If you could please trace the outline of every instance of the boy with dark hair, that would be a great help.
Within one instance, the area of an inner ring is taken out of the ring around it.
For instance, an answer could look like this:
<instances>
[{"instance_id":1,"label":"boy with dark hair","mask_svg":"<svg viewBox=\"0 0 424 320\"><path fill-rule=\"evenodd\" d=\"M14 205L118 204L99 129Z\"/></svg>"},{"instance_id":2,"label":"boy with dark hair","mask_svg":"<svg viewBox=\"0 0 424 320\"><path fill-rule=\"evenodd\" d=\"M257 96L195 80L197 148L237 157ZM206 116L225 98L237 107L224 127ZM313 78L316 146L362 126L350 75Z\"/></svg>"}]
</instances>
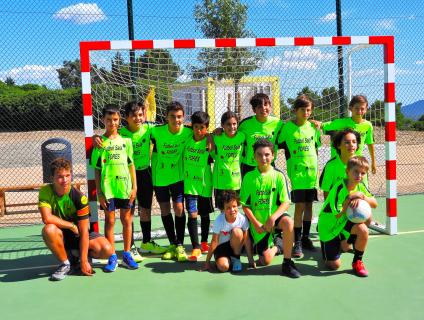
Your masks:
<instances>
[{"instance_id":1,"label":"boy with dark hair","mask_svg":"<svg viewBox=\"0 0 424 320\"><path fill-rule=\"evenodd\" d=\"M362 277L368 276L368 272L363 264L362 259L368 240L368 225L371 218L363 223L354 223L348 220L346 213L347 207L356 208L360 199L366 201L373 208L377 208L377 201L371 194L363 182L363 178L367 173L369 166L368 162L364 157L354 156L348 160L346 169L347 179L340 180L332 187L328 196L323 205L319 216L318 225L318 229L321 245L323 258L326 264L330 269L335 270L341 266L342 241L354 235L354 255L352 265L353 270L356 275Z\"/></svg>"},{"instance_id":2,"label":"boy with dark hair","mask_svg":"<svg viewBox=\"0 0 424 320\"><path fill-rule=\"evenodd\" d=\"M61 263L57 270L50 276L50 280L55 281L63 280L72 270L71 261L74 258L71 252L73 250L79 250L80 269L84 275L91 276L93 271L88 258L107 259L114 253L112 246L107 239L95 232L90 230L89 218L90 214L88 200L80 191L71 185L71 165L69 161L63 158L57 158L50 165L52 179L52 183L44 186L40 189L38 206L44 225L42 232L43 239L47 246Z\"/></svg>"},{"instance_id":3,"label":"boy with dark hair","mask_svg":"<svg viewBox=\"0 0 424 320\"><path fill-rule=\"evenodd\" d=\"M293 221L286 212L290 204L290 200L286 180L282 172L278 171L271 165L274 158L274 145L269 141L265 139L259 139L253 146L254 156L258 166L252 171L248 172L243 180L241 188L241 202L243 210L250 222L250 229L255 251L259 254L259 261L262 265L266 265L270 264L275 255L283 253L284 259L282 266L282 274L292 278L299 278L301 275L291 259L292 255L293 241ZM278 229L283 231L283 241L280 237Z\"/></svg>"},{"instance_id":4,"label":"boy with dark hair","mask_svg":"<svg viewBox=\"0 0 424 320\"><path fill-rule=\"evenodd\" d=\"M184 179L184 194L187 211L189 215L187 225L193 249L189 259L191 261L197 261L201 256L201 247L199 243L197 221L197 215L199 214L201 218L201 243L208 243L208 237L210 222L209 214L214 211L212 200L212 177L211 164L213 160L207 148L207 138L209 122L209 116L206 112L198 111L191 116L191 122L193 130L193 138L189 140L186 144L183 155Z\"/></svg>"},{"instance_id":5,"label":"boy with dark hair","mask_svg":"<svg viewBox=\"0 0 424 320\"><path fill-rule=\"evenodd\" d=\"M184 182L183 161L182 154L186 144L194 134L191 128L184 126L184 108L179 102L173 101L167 106L166 113L166 124L156 126L152 129L151 140L154 146L152 156L152 180L156 197L160 207L162 220L170 245L162 257L166 261L174 258L178 261L185 261L187 258L183 245L185 232L185 216L183 208L184 188ZM171 199L175 216L175 227L171 211L170 201Z\"/></svg>"},{"instance_id":6,"label":"boy with dark hair","mask_svg":"<svg viewBox=\"0 0 424 320\"><path fill-rule=\"evenodd\" d=\"M303 253L302 248L312 251L316 250L309 236L312 218L312 208L313 202L318 200L317 196L318 178L318 148L321 144L320 139L320 133L308 120L313 111L313 101L305 95L300 95L295 100L293 104L293 112L296 118L284 124L278 138L279 147L285 149L285 154L287 166L287 172L291 182L291 200L295 203L294 222L294 234L295 240L293 250L293 257L301 257Z\"/></svg>"},{"instance_id":7,"label":"boy with dark hair","mask_svg":"<svg viewBox=\"0 0 424 320\"><path fill-rule=\"evenodd\" d=\"M242 177L243 179L246 173L255 169L256 167L255 157L253 151L253 144L260 139L266 139L275 145L274 156L273 162L275 161L278 151L276 143L277 138L283 122L278 118L270 115L271 111L271 102L267 94L262 93L258 93L251 98L250 102L253 111L255 115L244 119L240 123L238 130L245 134L245 154L242 160L241 169Z\"/></svg>"},{"instance_id":8,"label":"boy with dark hair","mask_svg":"<svg viewBox=\"0 0 424 320\"><path fill-rule=\"evenodd\" d=\"M95 170L95 181L98 200L105 213L105 235L114 248L114 238L115 210L119 208L120 214L120 218L123 228L123 235L124 249L122 263L129 269L138 269L138 265L134 260L130 252L132 233L132 216L131 207L133 206L137 191L135 170L133 160L133 152L131 140L120 136L118 130L120 123L120 111L118 107L113 105L108 105L103 109L102 120L105 126L105 132L102 137L103 144L101 148L94 147L91 158L91 164ZM109 259L108 263L104 269L107 272L114 272L119 262L115 253Z\"/></svg>"}]
</instances>

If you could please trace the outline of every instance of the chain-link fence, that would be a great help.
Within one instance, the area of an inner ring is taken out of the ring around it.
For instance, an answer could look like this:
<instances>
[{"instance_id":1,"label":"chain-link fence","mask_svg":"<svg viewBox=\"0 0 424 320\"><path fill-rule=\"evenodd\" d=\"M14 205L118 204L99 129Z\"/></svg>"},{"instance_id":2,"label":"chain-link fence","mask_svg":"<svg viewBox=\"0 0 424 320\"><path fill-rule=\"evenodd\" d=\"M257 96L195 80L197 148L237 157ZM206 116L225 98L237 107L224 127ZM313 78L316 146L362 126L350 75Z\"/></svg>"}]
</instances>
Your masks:
<instances>
[{"instance_id":1,"label":"chain-link fence","mask_svg":"<svg viewBox=\"0 0 424 320\"><path fill-rule=\"evenodd\" d=\"M6 1L0 10L0 20L2 55L0 62L0 188L0 226L41 222L36 205L39 186L44 182L42 153L64 148L59 144L51 144L50 149L42 148L42 144L52 138L61 138L71 143L71 149L65 150L73 161L74 180L85 191L85 152L79 69L79 42L85 40L119 40L128 39L127 1L99 1L89 4L58 1L37 0L33 1ZM410 8L398 1L387 6L386 1L342 1L343 35L394 35L396 50L396 89L398 102L409 107L398 114L397 153L398 164L397 173L399 194L424 193L424 151L422 121L418 121L423 111L411 104L423 99L422 78L424 71L424 55L420 45L424 32L424 4L420 1L409 1ZM240 37L336 36L335 1L304 1L296 5L281 1L240 1L246 7L246 20L240 19ZM281 55L280 71L268 71L267 76L274 74L278 79L280 95L280 114L286 119L289 115L290 100L307 86L320 100L333 95L332 104L337 111L338 97L324 80L329 77L336 79L330 84L337 87L337 61L335 48L317 48L307 52L296 51ZM202 27L205 16L201 17L202 1L141 1L133 0L135 39L179 39L212 37ZM375 119L385 119L379 101L383 100L382 50L373 51L367 47L344 51L345 96L350 86L353 94L367 93ZM168 77L163 102L172 97L193 74L192 69L198 53L189 55L187 59L179 58L171 53L170 57L143 57L157 65L166 66ZM246 92L237 103L237 95L224 91L225 99L219 103L237 110L243 117L249 114L248 93L272 91L272 85L260 80L255 86L240 85L240 92ZM117 60L116 55L99 57L95 62L98 68L111 73L114 62L116 70L118 60L124 68L130 62L127 51ZM374 178L373 192L381 195L385 194L384 149L376 152L380 175ZM384 141L384 128L376 125L376 145L382 145ZM194 92L184 92L181 97L187 102ZM148 62L140 67L157 72ZM288 74L301 81L289 81ZM225 26L218 28L224 35ZM353 67L349 71L349 56ZM123 101L126 95L118 92ZM321 70L317 77L313 70ZM226 36L233 37L230 29ZM170 68L169 58L175 65ZM380 78L375 82L370 81L375 77ZM328 68L323 63L331 62ZM196 14L196 4L200 5ZM156 89L160 80L156 79ZM239 1L226 1L231 4ZM142 57L145 51L136 56ZM162 93L156 90L158 96Z\"/></svg>"}]
</instances>

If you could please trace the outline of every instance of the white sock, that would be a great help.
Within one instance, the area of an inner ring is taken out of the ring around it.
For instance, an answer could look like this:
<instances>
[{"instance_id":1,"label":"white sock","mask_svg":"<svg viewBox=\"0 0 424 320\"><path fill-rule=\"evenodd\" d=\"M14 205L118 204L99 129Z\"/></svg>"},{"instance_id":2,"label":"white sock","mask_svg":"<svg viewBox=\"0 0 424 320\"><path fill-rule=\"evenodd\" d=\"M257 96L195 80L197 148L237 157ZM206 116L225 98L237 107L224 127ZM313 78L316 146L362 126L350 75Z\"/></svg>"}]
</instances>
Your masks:
<instances>
[{"instance_id":1,"label":"white sock","mask_svg":"<svg viewBox=\"0 0 424 320\"><path fill-rule=\"evenodd\" d=\"M63 264L68 265L70 265L70 262L67 258L64 262L63 260Z\"/></svg>"}]
</instances>

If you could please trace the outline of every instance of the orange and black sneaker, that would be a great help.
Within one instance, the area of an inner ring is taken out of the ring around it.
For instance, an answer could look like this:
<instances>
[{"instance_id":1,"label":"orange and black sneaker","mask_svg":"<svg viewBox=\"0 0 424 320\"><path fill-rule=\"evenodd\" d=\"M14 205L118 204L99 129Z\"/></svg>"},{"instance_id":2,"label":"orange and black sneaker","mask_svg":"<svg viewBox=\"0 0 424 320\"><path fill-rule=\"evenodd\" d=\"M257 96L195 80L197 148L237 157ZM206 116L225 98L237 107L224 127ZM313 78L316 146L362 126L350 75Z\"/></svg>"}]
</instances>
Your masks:
<instances>
[{"instance_id":1,"label":"orange and black sneaker","mask_svg":"<svg viewBox=\"0 0 424 320\"><path fill-rule=\"evenodd\" d=\"M193 249L191 254L188 258L189 261L194 261L192 262L198 261L198 260L202 255L201 250L200 248L197 248Z\"/></svg>"},{"instance_id":2,"label":"orange and black sneaker","mask_svg":"<svg viewBox=\"0 0 424 320\"><path fill-rule=\"evenodd\" d=\"M366 277L368 276L368 272L366 269L364 264L362 260L357 260L357 261L352 263L352 267L355 274L360 277Z\"/></svg>"}]
</instances>

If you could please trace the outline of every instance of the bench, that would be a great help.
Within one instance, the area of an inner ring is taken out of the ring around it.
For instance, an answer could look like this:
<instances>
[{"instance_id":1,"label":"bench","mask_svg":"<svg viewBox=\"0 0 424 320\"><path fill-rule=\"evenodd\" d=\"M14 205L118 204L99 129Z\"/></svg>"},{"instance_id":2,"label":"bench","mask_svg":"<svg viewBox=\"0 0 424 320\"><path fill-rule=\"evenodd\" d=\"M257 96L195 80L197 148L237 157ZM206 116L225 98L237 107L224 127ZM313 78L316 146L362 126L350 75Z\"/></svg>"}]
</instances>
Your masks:
<instances>
[{"instance_id":1,"label":"bench","mask_svg":"<svg viewBox=\"0 0 424 320\"><path fill-rule=\"evenodd\" d=\"M0 217L3 217L7 212L7 207L18 207L32 205L36 205L39 203L29 202L23 202L11 204L6 204L6 192L16 192L35 191L39 191L41 187L46 184L33 184L31 185L8 186L0 186ZM81 187L86 182L73 182L72 185L76 187L79 191Z\"/></svg>"}]
</instances>

